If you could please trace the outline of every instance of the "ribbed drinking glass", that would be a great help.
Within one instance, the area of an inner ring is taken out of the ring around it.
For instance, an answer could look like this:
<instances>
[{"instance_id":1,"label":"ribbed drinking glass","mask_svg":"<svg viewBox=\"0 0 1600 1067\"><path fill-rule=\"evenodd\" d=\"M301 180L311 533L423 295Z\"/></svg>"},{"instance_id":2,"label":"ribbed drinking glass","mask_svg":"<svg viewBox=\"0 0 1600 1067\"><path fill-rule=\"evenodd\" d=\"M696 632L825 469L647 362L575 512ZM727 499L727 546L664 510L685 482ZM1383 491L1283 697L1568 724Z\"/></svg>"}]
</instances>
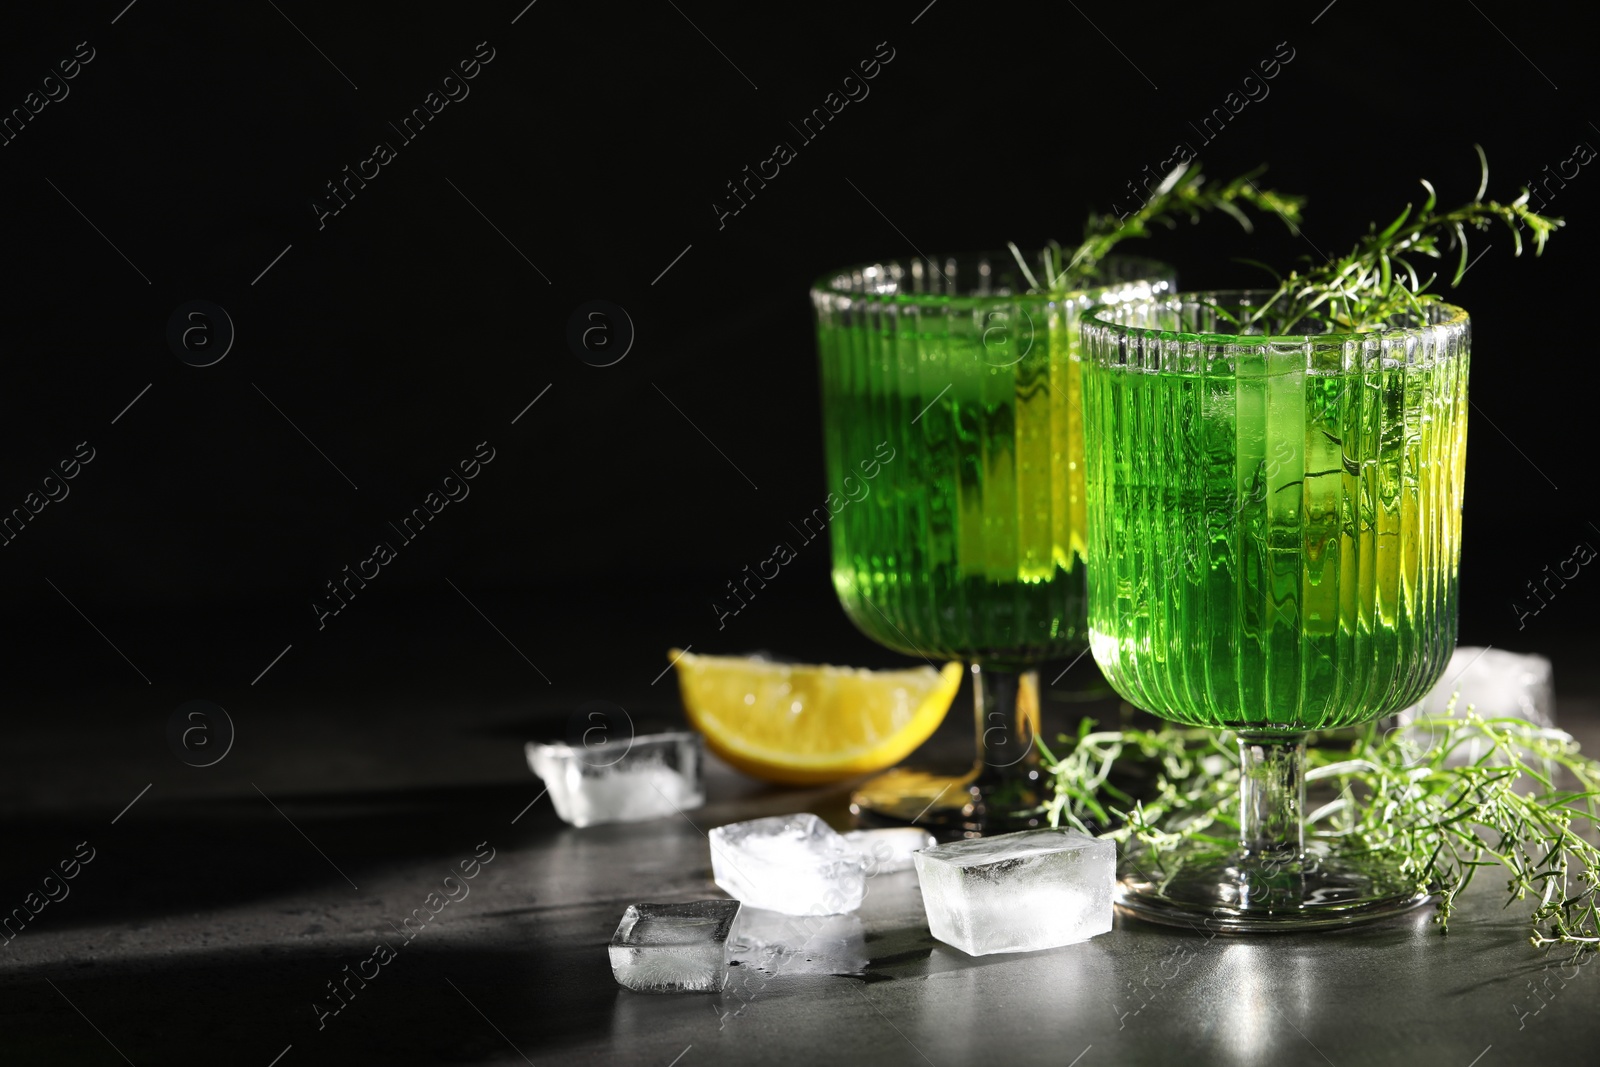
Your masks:
<instances>
[{"instance_id":1,"label":"ribbed drinking glass","mask_svg":"<svg viewBox=\"0 0 1600 1067\"><path fill-rule=\"evenodd\" d=\"M972 771L957 777L897 769L863 787L852 798L857 814L974 834L1039 825L1044 794L1034 739L1039 729L1038 664L1085 649L1085 514L1078 335L1080 312L1098 302L1146 298L1172 289L1171 270L1147 259L1111 258L1086 289L1054 295L1037 294L1010 252L879 262L829 274L813 288L823 391L825 447L829 481L834 585L846 613L861 631L888 648L927 660L962 659L972 664L978 753ZM1045 278L1042 253L1027 257L1035 279Z\"/></svg>"},{"instance_id":2,"label":"ribbed drinking glass","mask_svg":"<svg viewBox=\"0 0 1600 1067\"><path fill-rule=\"evenodd\" d=\"M1272 316L1239 332L1270 294L1245 292L1187 294L1102 308L1083 315L1083 392L1086 440L1089 630L1094 657L1112 686L1132 704L1179 723L1235 732L1242 771L1238 843L1127 856L1121 902L1136 913L1160 920L1243 930L1337 925L1390 914L1425 899L1378 855L1356 854L1304 836L1302 759L1306 732L1360 724L1414 704L1437 682L1455 646L1470 342L1467 312L1441 301L1378 329L1342 334L1303 319L1292 336L1272 336Z\"/></svg>"}]
</instances>

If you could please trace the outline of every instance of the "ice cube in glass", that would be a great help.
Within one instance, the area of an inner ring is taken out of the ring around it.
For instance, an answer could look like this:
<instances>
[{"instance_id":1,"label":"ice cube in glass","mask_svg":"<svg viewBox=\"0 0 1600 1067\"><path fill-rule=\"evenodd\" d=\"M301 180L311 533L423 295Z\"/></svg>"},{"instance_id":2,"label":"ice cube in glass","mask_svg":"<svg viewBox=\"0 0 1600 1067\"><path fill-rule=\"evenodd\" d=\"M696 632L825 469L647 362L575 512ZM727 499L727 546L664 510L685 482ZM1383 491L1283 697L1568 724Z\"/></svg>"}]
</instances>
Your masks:
<instances>
[{"instance_id":1,"label":"ice cube in glass","mask_svg":"<svg viewBox=\"0 0 1600 1067\"><path fill-rule=\"evenodd\" d=\"M939 845L914 853L929 928L934 937L971 955L1039 950L1081 941L1111 929L1116 858L1115 844L1066 829L1036 829Z\"/></svg>"}]
</instances>

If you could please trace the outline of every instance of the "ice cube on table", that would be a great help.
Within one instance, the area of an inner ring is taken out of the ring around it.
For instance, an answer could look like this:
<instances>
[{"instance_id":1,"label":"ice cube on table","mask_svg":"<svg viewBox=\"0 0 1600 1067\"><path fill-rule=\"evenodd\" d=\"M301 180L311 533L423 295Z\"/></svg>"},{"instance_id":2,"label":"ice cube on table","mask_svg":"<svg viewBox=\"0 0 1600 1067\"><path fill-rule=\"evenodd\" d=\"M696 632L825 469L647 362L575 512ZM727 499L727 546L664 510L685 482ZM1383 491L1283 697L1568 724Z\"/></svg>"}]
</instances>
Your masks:
<instances>
[{"instance_id":1,"label":"ice cube on table","mask_svg":"<svg viewBox=\"0 0 1600 1067\"><path fill-rule=\"evenodd\" d=\"M709 835L714 880L719 887L749 906L792 915L827 914L855 911L865 895L865 866L861 857L849 850L843 837L814 814L803 813L763 818L714 828Z\"/></svg>"},{"instance_id":2,"label":"ice cube on table","mask_svg":"<svg viewBox=\"0 0 1600 1067\"><path fill-rule=\"evenodd\" d=\"M707 900L673 904L642 903L628 906L608 948L614 977L619 984L639 992L719 992L726 984L729 955L728 937L742 905L737 900Z\"/></svg>"},{"instance_id":3,"label":"ice cube on table","mask_svg":"<svg viewBox=\"0 0 1600 1067\"><path fill-rule=\"evenodd\" d=\"M1066 829L1038 829L938 845L914 854L929 928L935 938L972 955L1039 950L1073 943L1111 930L1116 856L1115 844Z\"/></svg>"},{"instance_id":4,"label":"ice cube on table","mask_svg":"<svg viewBox=\"0 0 1600 1067\"><path fill-rule=\"evenodd\" d=\"M730 941L730 959L768 978L814 975L859 975L864 973L869 961L866 945L866 927L856 914L794 916L746 906L741 911Z\"/></svg>"},{"instance_id":5,"label":"ice cube on table","mask_svg":"<svg viewBox=\"0 0 1600 1067\"><path fill-rule=\"evenodd\" d=\"M1420 717L1441 718L1450 714L1451 699L1455 696L1454 717L1464 717L1469 706L1482 718L1510 717L1522 719L1540 727L1555 727L1552 662L1544 656L1462 645L1454 650L1448 666L1436 685L1419 703L1399 713L1399 720L1408 738L1426 752L1442 740L1442 730L1415 723ZM1475 762L1489 747L1487 740L1474 739L1456 747L1445 757L1447 766Z\"/></svg>"},{"instance_id":6,"label":"ice cube on table","mask_svg":"<svg viewBox=\"0 0 1600 1067\"><path fill-rule=\"evenodd\" d=\"M843 835L847 848L862 858L868 876L911 870L914 866L912 857L914 852L934 845L937 841L932 834L915 827L897 827L853 831Z\"/></svg>"},{"instance_id":7,"label":"ice cube on table","mask_svg":"<svg viewBox=\"0 0 1600 1067\"><path fill-rule=\"evenodd\" d=\"M529 766L545 783L558 816L578 828L608 822L647 820L667 816L704 805L705 797L702 780L703 743L699 733L678 731L635 737L623 747L612 741L602 748L562 743L530 743L525 747Z\"/></svg>"},{"instance_id":8,"label":"ice cube on table","mask_svg":"<svg viewBox=\"0 0 1600 1067\"><path fill-rule=\"evenodd\" d=\"M1553 726L1552 664L1546 657L1534 654L1521 654L1499 649L1462 646L1455 649L1444 673L1429 694L1411 710L1432 716L1442 716L1447 713L1452 695L1459 691L1455 706L1458 714L1473 704L1477 713L1486 718L1505 716L1517 717L1539 725Z\"/></svg>"}]
</instances>

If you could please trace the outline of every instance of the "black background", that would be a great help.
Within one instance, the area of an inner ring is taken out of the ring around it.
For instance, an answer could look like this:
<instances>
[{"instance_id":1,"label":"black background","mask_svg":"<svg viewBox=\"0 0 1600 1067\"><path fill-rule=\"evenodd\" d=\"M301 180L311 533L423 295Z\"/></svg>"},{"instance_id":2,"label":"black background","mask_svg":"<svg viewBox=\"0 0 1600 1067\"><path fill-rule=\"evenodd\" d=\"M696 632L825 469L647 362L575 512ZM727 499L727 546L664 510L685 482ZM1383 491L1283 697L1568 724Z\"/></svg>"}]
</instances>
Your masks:
<instances>
[{"instance_id":1,"label":"black background","mask_svg":"<svg viewBox=\"0 0 1600 1067\"><path fill-rule=\"evenodd\" d=\"M466 700L476 688L602 696L646 685L673 644L707 652L770 651L845 662L897 662L852 631L834 601L820 541L721 632L711 602L824 496L809 283L827 269L875 257L1077 239L1083 220L1187 140L1215 177L1270 163L1266 183L1310 196L1304 240L1267 223L1251 238L1222 218L1145 243L1192 288L1260 281L1236 255L1289 264L1302 255L1345 250L1373 218L1389 219L1432 178L1446 204L1472 196L1479 142L1491 158L1491 195L1506 199L1594 142L1592 66L1576 9L1557 4L1313 2L1224 15L1193 5L977 5L956 0L790 6L641 3L234 5L113 1L7 12L0 107L13 108L85 40L96 57L1 153L6 311L0 322L0 510L15 507L85 439L97 457L0 555L12 689L90 692L152 727L186 698L269 715L271 687L430 687ZM1585 168L1548 202L1570 221L1542 259L1514 259L1504 230L1477 237L1479 259L1456 296L1473 314L1475 340L1461 640L1536 649L1590 628L1586 572L1519 632L1511 601L1581 541L1600 542L1592 496L1592 347L1585 324L1598 178ZM345 611L319 631L312 601L484 439L497 458ZM205 369L185 365L166 344L168 316L193 298L221 304L238 330L228 357ZM596 298L625 307L637 336L625 360L604 369L582 363L566 342L573 310ZM495 56L412 144L398 145L396 123L484 40ZM791 128L883 43L895 57L813 143L800 145ZM1209 146L1191 129L1283 43L1294 57ZM378 141L397 143L396 159L321 229L311 203ZM712 201L782 140L799 156L720 229ZM469 675L453 649L482 653Z\"/></svg>"},{"instance_id":2,"label":"black background","mask_svg":"<svg viewBox=\"0 0 1600 1067\"><path fill-rule=\"evenodd\" d=\"M10 7L0 19L0 119L86 41L95 58L0 151L0 516L23 504L83 441L96 456L0 553L5 688L0 695L0 908L15 908L86 837L106 856L8 948L0 1061L159 1063L429 1063L609 1042L605 1062L668 1062L655 1039L692 1030L696 1057L714 1054L709 1011L622 1000L599 953L625 900L705 892L703 824L806 808L844 819L844 802L722 776L706 811L641 827L564 829L523 761L522 742L566 729L594 699L623 704L634 724L678 712L665 652L769 652L817 662L912 665L855 632L836 603L819 540L719 631L713 601L825 497L810 284L826 270L874 258L1076 240L1088 210L1104 210L1185 140L1219 178L1269 163L1268 184L1310 196L1303 236L1212 219L1132 248L1174 263L1186 288L1252 284L1263 276L1234 257L1280 262L1347 249L1373 219L1387 222L1432 179L1446 205L1471 198L1482 143L1501 200L1600 140L1587 12L1546 2L996 5L963 0L737 5L696 0L345 4L101 0ZM1597 690L1592 565L1519 626L1512 601L1600 531L1594 495L1591 277L1600 175L1589 165L1548 201L1569 222L1542 259L1513 260L1505 231L1480 235L1461 291L1475 328L1460 639L1552 655L1570 725ZM503 850L470 915L322 1035L308 1006L363 934L408 908L483 837ZM1529 971L1471 985L1481 996L1415 1002L1426 1023L1387 1028L1348 991L1378 971L1288 954L1281 986L1351 1038L1410 1050L1480 1008L1500 1056ZM321 630L312 604L484 440L495 460ZM168 346L168 318L193 299L224 307L237 336L220 363L191 367ZM591 367L567 343L573 311L595 299L624 307L637 339L615 366ZM197 768L169 739L175 713L195 699L224 706L237 733L225 759ZM495 57L411 144L390 130L482 42ZM895 57L810 145L791 130L883 43ZM1281 47L1295 56L1208 146L1191 129ZM384 140L398 156L321 229L312 203ZM720 229L713 202L785 140L799 156ZM829 1013L806 1032L849 1044L862 1032ZM1525 913L1507 912L1479 935L1521 943ZM950 752L970 753L970 727L952 714L941 733ZM1046 695L1072 711L1086 664Z\"/></svg>"}]
</instances>

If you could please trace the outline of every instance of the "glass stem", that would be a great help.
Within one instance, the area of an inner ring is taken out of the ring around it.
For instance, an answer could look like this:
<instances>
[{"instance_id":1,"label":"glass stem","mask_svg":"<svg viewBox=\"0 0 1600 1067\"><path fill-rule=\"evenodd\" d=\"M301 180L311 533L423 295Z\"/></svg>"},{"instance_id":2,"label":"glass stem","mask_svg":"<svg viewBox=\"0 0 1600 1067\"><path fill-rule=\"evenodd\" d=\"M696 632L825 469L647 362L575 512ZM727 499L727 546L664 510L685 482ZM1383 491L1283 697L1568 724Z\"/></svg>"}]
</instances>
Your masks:
<instances>
[{"instance_id":1,"label":"glass stem","mask_svg":"<svg viewBox=\"0 0 1600 1067\"><path fill-rule=\"evenodd\" d=\"M1017 670L971 665L974 696L977 759L974 768L976 775L972 788L980 812L1025 810L1043 803L1038 746L1034 743L1040 728L1040 697L1037 671Z\"/></svg>"},{"instance_id":2,"label":"glass stem","mask_svg":"<svg viewBox=\"0 0 1600 1067\"><path fill-rule=\"evenodd\" d=\"M1304 858L1303 816L1305 800L1304 762L1305 739L1303 734L1256 734L1240 733L1238 737L1241 770L1240 791L1240 847L1246 858L1273 865L1298 864Z\"/></svg>"}]
</instances>

